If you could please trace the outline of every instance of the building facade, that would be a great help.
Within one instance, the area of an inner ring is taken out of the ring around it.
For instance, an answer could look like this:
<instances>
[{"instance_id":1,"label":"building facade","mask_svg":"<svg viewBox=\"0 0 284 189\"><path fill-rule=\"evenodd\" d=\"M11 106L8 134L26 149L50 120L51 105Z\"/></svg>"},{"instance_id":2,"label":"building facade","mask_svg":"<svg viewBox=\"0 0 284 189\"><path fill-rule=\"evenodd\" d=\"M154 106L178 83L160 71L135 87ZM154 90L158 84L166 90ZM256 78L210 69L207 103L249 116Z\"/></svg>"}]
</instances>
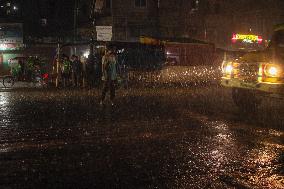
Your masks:
<instances>
[{"instance_id":1,"label":"building facade","mask_svg":"<svg viewBox=\"0 0 284 189\"><path fill-rule=\"evenodd\" d=\"M72 32L74 24L73 17L74 19L74 12L75 4L76 0L17 0L4 0L0 2L0 23L23 23L24 36L25 42L39 41L43 41L43 38L54 37L57 41L57 38L62 37L72 37Z\"/></svg>"},{"instance_id":2,"label":"building facade","mask_svg":"<svg viewBox=\"0 0 284 189\"><path fill-rule=\"evenodd\" d=\"M284 22L284 4L283 0L240 0L238 1L232 0L145 0L105 0L103 11L97 16L96 25L107 25L113 27L113 40L133 41L138 40L139 36L143 35L155 37L170 38L193 38L214 43L217 47L224 48L231 48L233 34L238 33L261 36L264 42L268 41L271 35L273 29L273 25Z\"/></svg>"},{"instance_id":3,"label":"building facade","mask_svg":"<svg viewBox=\"0 0 284 189\"><path fill-rule=\"evenodd\" d=\"M136 41L141 35L154 36L158 36L158 13L157 0L104 0L103 3L103 7L102 11L97 12L95 21L97 26L112 26L112 31L113 33L112 40L121 41ZM86 23L86 18L82 18L78 19L80 24L82 19L84 19L83 23L79 28L79 33L84 35L84 31L88 30L90 28L95 29L90 23ZM85 6L85 4L89 4L92 8L92 0L84 0L86 1L81 1L81 5ZM84 11L79 13L83 14ZM89 33L90 36L90 30Z\"/></svg>"},{"instance_id":4,"label":"building facade","mask_svg":"<svg viewBox=\"0 0 284 189\"><path fill-rule=\"evenodd\" d=\"M74 23L73 19L74 15L75 0L64 0L60 1L56 0L26 0L22 4L23 19L25 38L27 42L32 41L41 42L45 38L51 38L56 41L59 40L56 38L72 38L73 33L72 32Z\"/></svg>"},{"instance_id":5,"label":"building facade","mask_svg":"<svg viewBox=\"0 0 284 189\"><path fill-rule=\"evenodd\" d=\"M209 41L215 43L218 47L230 49L234 49L234 45L232 40L233 36L237 34L250 35L258 36L263 41L261 46L266 46L271 36L273 29L274 25L284 23L284 2L280 0L241 0L237 1L231 0L211 0L213 1L208 1L209 11L204 11L206 12L204 22L204 40ZM244 43L243 47L246 47L246 45L251 45L248 43L258 43L257 41L253 42L248 40L249 41L241 41Z\"/></svg>"},{"instance_id":6,"label":"building facade","mask_svg":"<svg viewBox=\"0 0 284 189\"><path fill-rule=\"evenodd\" d=\"M32 39L52 37L55 41L58 38L65 38L71 41L75 41L88 40L94 31L94 26L112 26L112 40L121 41L137 41L141 35L147 36L165 38L191 38L214 43L217 47L224 48L231 48L233 35L238 33L243 34L260 36L264 42L268 41L272 33L273 25L284 22L284 0L173 0L59 0L4 0L0 2L0 7L1 23L12 22L23 23L25 41ZM95 8L96 12L92 12Z\"/></svg>"}]
</instances>

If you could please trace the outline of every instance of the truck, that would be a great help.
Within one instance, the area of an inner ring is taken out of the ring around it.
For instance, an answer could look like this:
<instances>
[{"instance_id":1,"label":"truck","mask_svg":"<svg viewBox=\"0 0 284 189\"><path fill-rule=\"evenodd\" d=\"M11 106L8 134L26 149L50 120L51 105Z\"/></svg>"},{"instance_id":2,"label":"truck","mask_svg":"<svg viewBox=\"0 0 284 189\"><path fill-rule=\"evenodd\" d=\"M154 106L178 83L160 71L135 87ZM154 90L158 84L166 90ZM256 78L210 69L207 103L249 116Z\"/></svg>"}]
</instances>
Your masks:
<instances>
[{"instance_id":1,"label":"truck","mask_svg":"<svg viewBox=\"0 0 284 189\"><path fill-rule=\"evenodd\" d=\"M195 84L218 83L221 76L220 72L221 62L222 57L213 43L210 43L189 38L162 38L158 39L147 37L143 37L141 41L142 43L151 44L158 44L162 46L164 51L162 54L165 56L165 60L157 73L153 73L153 77L149 77L152 81L165 84L180 84L185 86Z\"/></svg>"},{"instance_id":2,"label":"truck","mask_svg":"<svg viewBox=\"0 0 284 189\"><path fill-rule=\"evenodd\" d=\"M274 97L282 99L284 98L284 23L279 25L275 26L271 39L268 45L264 50L244 53L244 54L231 60L227 60L226 55L222 64L222 72L221 85L228 88L231 88L232 94L232 98L234 102L240 109L245 110L256 110L259 106L264 98Z\"/></svg>"}]
</instances>

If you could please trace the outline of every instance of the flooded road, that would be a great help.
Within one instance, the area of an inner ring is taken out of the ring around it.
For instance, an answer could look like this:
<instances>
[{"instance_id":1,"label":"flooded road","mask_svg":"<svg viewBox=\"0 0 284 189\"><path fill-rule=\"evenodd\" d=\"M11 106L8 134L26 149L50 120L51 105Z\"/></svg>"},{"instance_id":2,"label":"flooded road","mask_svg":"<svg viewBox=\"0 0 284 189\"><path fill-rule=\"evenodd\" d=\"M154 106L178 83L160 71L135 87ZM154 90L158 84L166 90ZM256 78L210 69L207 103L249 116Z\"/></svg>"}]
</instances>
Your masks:
<instances>
[{"instance_id":1,"label":"flooded road","mask_svg":"<svg viewBox=\"0 0 284 189\"><path fill-rule=\"evenodd\" d=\"M217 86L193 87L145 87L140 86L118 91L114 108L107 102L105 106L99 106L99 90L91 90L19 89L13 90L1 89L0 97L0 188L284 188L284 102L277 100L265 100L257 113L244 114L235 107L230 96L230 91Z\"/></svg>"}]
</instances>

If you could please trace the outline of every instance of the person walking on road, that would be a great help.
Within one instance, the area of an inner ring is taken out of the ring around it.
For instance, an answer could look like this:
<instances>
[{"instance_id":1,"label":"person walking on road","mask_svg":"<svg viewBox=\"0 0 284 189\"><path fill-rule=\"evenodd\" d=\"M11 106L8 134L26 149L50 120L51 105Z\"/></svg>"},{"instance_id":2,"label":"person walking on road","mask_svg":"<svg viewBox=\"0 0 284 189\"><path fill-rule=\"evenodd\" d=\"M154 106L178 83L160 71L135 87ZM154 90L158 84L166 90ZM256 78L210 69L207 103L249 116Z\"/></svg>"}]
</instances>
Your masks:
<instances>
[{"instance_id":1,"label":"person walking on road","mask_svg":"<svg viewBox=\"0 0 284 189\"><path fill-rule=\"evenodd\" d=\"M113 49L109 47L109 48L106 49L106 53L105 54L102 58L102 79L104 82L102 94L100 104L103 105L104 103L105 97L107 92L110 91L110 99L112 107L114 105L115 91L115 85L117 78L117 73L116 66L117 62L115 54Z\"/></svg>"}]
</instances>

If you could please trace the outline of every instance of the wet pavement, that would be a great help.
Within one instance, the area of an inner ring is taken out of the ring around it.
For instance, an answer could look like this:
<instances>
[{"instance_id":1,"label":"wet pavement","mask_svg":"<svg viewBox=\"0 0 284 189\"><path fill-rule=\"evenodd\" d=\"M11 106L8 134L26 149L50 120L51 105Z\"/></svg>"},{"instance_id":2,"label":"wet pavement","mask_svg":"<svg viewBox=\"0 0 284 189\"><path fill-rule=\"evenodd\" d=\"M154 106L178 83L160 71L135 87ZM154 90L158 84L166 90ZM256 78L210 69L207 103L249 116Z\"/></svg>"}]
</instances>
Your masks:
<instances>
[{"instance_id":1,"label":"wet pavement","mask_svg":"<svg viewBox=\"0 0 284 189\"><path fill-rule=\"evenodd\" d=\"M215 85L214 86L162 87L152 87L146 86L132 87L127 90L119 89L114 108L108 102L103 107L99 105L99 90L18 89L0 89L0 188L284 188L284 102L276 99L264 101L258 112L246 114L238 110L231 101L230 91Z\"/></svg>"}]
</instances>

